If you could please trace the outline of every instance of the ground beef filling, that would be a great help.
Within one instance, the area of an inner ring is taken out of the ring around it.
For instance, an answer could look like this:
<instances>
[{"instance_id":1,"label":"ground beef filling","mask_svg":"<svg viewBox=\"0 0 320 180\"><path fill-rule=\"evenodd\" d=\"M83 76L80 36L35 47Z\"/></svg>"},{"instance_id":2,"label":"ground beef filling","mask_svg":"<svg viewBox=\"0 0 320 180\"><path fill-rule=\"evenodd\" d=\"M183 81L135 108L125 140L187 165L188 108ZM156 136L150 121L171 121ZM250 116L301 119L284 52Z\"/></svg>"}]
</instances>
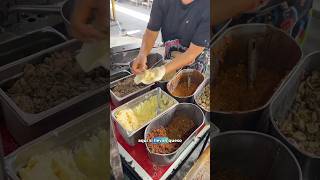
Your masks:
<instances>
[{"instance_id":1,"label":"ground beef filling","mask_svg":"<svg viewBox=\"0 0 320 180\"><path fill-rule=\"evenodd\" d=\"M183 142L163 143L159 144L155 144L150 142L146 143L151 152L156 153L162 154L166 154L171 153L177 150L196 128L196 126L193 120L187 117L183 116L177 116L165 127L161 127L152 131L147 135L147 139L150 140L156 137L167 137L170 139L181 139L182 141Z\"/></svg>"}]
</instances>

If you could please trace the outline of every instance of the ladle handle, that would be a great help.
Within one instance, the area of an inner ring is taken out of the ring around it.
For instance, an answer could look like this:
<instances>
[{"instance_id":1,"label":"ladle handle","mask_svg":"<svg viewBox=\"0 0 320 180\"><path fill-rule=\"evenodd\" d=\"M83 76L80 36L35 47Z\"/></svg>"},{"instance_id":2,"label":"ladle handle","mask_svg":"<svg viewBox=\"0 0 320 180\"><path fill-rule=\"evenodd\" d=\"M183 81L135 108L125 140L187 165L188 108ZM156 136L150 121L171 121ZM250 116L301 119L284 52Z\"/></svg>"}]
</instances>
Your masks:
<instances>
[{"instance_id":1,"label":"ladle handle","mask_svg":"<svg viewBox=\"0 0 320 180\"><path fill-rule=\"evenodd\" d=\"M248 81L249 87L253 87L256 79L257 63L257 39L253 38L249 40L248 47Z\"/></svg>"}]
</instances>

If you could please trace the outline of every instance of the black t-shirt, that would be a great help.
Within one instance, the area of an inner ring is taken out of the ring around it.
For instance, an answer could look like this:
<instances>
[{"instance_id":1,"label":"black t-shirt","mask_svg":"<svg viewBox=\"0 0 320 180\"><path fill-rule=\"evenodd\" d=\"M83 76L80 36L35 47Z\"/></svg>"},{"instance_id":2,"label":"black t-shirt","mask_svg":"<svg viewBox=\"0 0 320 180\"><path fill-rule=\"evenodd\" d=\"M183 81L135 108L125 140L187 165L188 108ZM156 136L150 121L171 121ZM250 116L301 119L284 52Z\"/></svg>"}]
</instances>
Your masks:
<instances>
[{"instance_id":1,"label":"black t-shirt","mask_svg":"<svg viewBox=\"0 0 320 180\"><path fill-rule=\"evenodd\" d=\"M210 0L195 0L187 5L183 4L181 0L154 0L153 3L149 22L147 28L152 31L157 31L161 30L162 36L163 41L165 42L178 39L182 46L188 48L191 42L198 46L205 47L209 47L210 31Z\"/></svg>"}]
</instances>

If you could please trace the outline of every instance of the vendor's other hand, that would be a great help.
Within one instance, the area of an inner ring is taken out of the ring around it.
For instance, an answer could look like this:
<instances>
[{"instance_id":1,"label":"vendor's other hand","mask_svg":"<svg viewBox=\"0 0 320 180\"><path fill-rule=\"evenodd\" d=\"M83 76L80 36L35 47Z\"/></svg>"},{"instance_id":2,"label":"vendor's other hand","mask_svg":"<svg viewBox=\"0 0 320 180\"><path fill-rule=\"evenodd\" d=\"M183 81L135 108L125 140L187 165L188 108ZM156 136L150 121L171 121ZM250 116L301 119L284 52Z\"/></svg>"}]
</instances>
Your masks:
<instances>
[{"instance_id":1,"label":"vendor's other hand","mask_svg":"<svg viewBox=\"0 0 320 180\"><path fill-rule=\"evenodd\" d=\"M134 74L139 74L143 72L148 68L146 64L147 62L147 57L142 55L138 55L134 60L132 66L132 70Z\"/></svg>"},{"instance_id":2,"label":"vendor's other hand","mask_svg":"<svg viewBox=\"0 0 320 180\"><path fill-rule=\"evenodd\" d=\"M82 41L88 42L101 40L106 38L107 33L103 33L106 31L107 25L107 2L104 0L80 0L76 3L71 19L71 32L74 37ZM89 25L89 20L92 16L93 14L96 22L96 26L95 27L90 24Z\"/></svg>"}]
</instances>

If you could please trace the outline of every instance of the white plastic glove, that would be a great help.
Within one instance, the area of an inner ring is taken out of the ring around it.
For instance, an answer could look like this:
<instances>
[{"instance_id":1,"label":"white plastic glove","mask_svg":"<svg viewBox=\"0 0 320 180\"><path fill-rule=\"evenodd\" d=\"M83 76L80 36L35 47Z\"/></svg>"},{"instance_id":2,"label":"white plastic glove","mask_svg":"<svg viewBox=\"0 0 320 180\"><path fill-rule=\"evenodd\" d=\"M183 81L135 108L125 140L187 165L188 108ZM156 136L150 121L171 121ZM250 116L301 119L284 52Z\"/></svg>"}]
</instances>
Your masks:
<instances>
[{"instance_id":1,"label":"white plastic glove","mask_svg":"<svg viewBox=\"0 0 320 180\"><path fill-rule=\"evenodd\" d=\"M136 75L135 79L134 77L134 82L137 84L143 83L144 84L151 84L158 81L162 80L166 72L165 66L162 66L158 67L147 70L140 74Z\"/></svg>"},{"instance_id":2,"label":"white plastic glove","mask_svg":"<svg viewBox=\"0 0 320 180\"><path fill-rule=\"evenodd\" d=\"M88 72L92 70L97 67L101 66L107 68L108 66L109 60L109 58L110 60L108 51L107 40L104 40L96 42L92 43L84 43L81 49L79 54L76 57L77 62L78 62L82 69L86 72Z\"/></svg>"}]
</instances>

